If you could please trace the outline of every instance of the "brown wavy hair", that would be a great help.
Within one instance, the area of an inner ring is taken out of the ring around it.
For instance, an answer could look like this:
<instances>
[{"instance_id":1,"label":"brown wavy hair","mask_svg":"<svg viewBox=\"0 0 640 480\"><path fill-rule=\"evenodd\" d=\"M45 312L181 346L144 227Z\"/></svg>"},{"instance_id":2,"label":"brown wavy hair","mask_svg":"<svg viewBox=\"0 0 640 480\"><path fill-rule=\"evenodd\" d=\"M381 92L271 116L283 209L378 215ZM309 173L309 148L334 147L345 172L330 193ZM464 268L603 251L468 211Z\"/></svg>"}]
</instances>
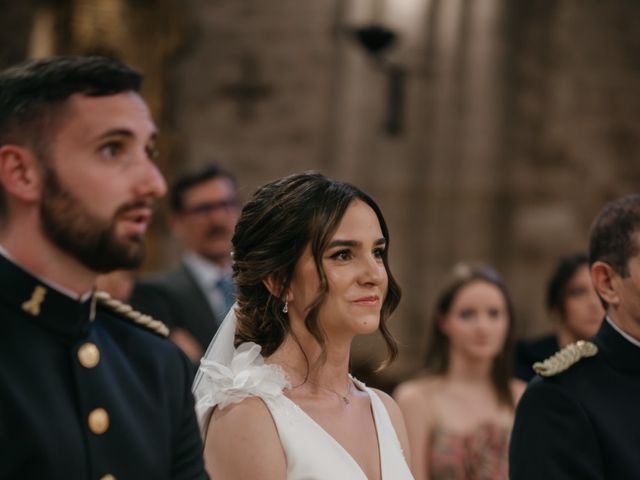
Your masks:
<instances>
[{"instance_id":1,"label":"brown wavy hair","mask_svg":"<svg viewBox=\"0 0 640 480\"><path fill-rule=\"evenodd\" d=\"M388 289L382 305L378 329L387 346L387 357L383 365L390 363L397 355L397 344L387 327L387 320L399 303L401 292L389 269L388 258L389 232L381 210L371 197L353 185L333 180L315 172L306 172L285 177L260 187L242 210L233 238L233 275L237 290L237 324L235 344L251 341L261 345L263 355L268 356L275 352L290 331L289 317L282 312L284 294L288 290L295 267L306 246L310 245L320 283L319 291L304 321L306 327L321 346L323 360L327 338L318 322L318 313L328 293L328 284L322 263L322 256L348 207L355 200L361 200L372 208L377 217L387 245L382 258L388 277ZM262 281L271 276L280 289L275 296L271 294Z\"/></svg>"},{"instance_id":2,"label":"brown wavy hair","mask_svg":"<svg viewBox=\"0 0 640 480\"><path fill-rule=\"evenodd\" d=\"M458 264L453 270L446 281L437 298L431 323L426 358L426 369L430 374L443 375L448 372L450 355L450 342L439 326L439 319L448 313L455 299L462 288L476 281L486 282L498 288L504 297L509 318L509 325L503 349L493 361L491 372L491 380L496 394L500 403L513 407L515 403L510 387L512 365L515 322L514 311L511 300L503 280L491 267L476 265Z\"/></svg>"}]
</instances>

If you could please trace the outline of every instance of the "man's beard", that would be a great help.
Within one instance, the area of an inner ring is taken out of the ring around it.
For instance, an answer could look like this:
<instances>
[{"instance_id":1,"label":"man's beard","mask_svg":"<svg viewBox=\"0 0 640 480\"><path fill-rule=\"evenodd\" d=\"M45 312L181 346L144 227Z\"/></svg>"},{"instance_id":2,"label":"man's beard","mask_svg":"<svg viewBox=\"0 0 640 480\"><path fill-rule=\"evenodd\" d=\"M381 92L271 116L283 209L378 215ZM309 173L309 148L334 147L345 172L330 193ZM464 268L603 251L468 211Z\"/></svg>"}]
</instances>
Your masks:
<instances>
[{"instance_id":1,"label":"man's beard","mask_svg":"<svg viewBox=\"0 0 640 480\"><path fill-rule=\"evenodd\" d=\"M40 207L40 216L44 235L60 249L70 255L92 271L99 273L103 273L118 269L132 269L140 266L144 258L145 249L142 236L116 237L116 218L132 208L149 207L148 202L143 201L133 202L123 205L117 210L110 221L101 220L89 212L85 205L68 190L62 186L53 168L45 166L43 197Z\"/></svg>"}]
</instances>

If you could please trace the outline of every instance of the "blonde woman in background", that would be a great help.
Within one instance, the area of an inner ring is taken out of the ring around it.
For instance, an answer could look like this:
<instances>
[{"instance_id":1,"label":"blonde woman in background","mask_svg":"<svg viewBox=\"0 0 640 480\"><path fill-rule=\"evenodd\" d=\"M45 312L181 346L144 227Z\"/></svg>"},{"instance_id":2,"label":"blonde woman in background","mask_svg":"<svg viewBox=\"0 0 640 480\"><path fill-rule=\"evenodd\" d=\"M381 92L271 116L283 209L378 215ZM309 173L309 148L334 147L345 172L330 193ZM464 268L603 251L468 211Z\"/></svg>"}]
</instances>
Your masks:
<instances>
[{"instance_id":1,"label":"blonde woman in background","mask_svg":"<svg viewBox=\"0 0 640 480\"><path fill-rule=\"evenodd\" d=\"M525 387L523 382L511 378L511 350L513 339L513 311L507 291L500 277L491 268L458 265L438 297L431 327L426 362L427 374L399 385L395 395L406 420L411 451L412 471L417 480L507 480L509 436L514 417L515 406Z\"/></svg>"}]
</instances>

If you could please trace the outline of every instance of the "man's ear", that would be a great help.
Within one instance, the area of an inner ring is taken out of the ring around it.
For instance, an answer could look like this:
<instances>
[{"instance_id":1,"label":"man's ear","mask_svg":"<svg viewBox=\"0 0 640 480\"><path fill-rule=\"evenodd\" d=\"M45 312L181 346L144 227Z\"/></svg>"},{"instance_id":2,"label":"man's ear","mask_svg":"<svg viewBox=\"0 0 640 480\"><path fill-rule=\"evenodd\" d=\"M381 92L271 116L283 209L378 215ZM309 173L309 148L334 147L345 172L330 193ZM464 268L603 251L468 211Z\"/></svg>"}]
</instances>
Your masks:
<instances>
[{"instance_id":1,"label":"man's ear","mask_svg":"<svg viewBox=\"0 0 640 480\"><path fill-rule=\"evenodd\" d=\"M10 144L0 146L0 181L8 195L24 202L36 202L41 198L42 184L42 169L34 155L25 147Z\"/></svg>"},{"instance_id":2,"label":"man's ear","mask_svg":"<svg viewBox=\"0 0 640 480\"><path fill-rule=\"evenodd\" d=\"M620 276L611 266L604 262L600 261L596 261L591 267L591 274L592 282L596 291L601 298L610 305L615 305L619 304L620 300L618 293L618 283L621 278Z\"/></svg>"}]
</instances>

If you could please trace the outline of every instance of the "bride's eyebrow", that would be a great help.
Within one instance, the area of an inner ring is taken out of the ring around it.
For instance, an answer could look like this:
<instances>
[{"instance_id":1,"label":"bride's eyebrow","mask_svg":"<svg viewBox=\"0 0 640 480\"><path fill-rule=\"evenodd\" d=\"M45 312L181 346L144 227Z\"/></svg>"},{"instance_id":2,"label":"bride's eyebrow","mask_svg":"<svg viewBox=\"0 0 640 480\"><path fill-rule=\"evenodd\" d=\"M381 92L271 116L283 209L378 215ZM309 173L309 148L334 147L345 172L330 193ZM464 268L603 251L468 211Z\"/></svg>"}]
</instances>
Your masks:
<instances>
[{"instance_id":1,"label":"bride's eyebrow","mask_svg":"<svg viewBox=\"0 0 640 480\"><path fill-rule=\"evenodd\" d=\"M328 249L336 247L359 247L363 244L361 241L341 239L337 239L330 242L327 248ZM374 242L374 246L386 245L386 240L383 236Z\"/></svg>"},{"instance_id":2,"label":"bride's eyebrow","mask_svg":"<svg viewBox=\"0 0 640 480\"><path fill-rule=\"evenodd\" d=\"M337 239L339 240L334 240L330 242L327 248L342 247L357 247L363 244L361 242L353 240L345 240Z\"/></svg>"}]
</instances>

